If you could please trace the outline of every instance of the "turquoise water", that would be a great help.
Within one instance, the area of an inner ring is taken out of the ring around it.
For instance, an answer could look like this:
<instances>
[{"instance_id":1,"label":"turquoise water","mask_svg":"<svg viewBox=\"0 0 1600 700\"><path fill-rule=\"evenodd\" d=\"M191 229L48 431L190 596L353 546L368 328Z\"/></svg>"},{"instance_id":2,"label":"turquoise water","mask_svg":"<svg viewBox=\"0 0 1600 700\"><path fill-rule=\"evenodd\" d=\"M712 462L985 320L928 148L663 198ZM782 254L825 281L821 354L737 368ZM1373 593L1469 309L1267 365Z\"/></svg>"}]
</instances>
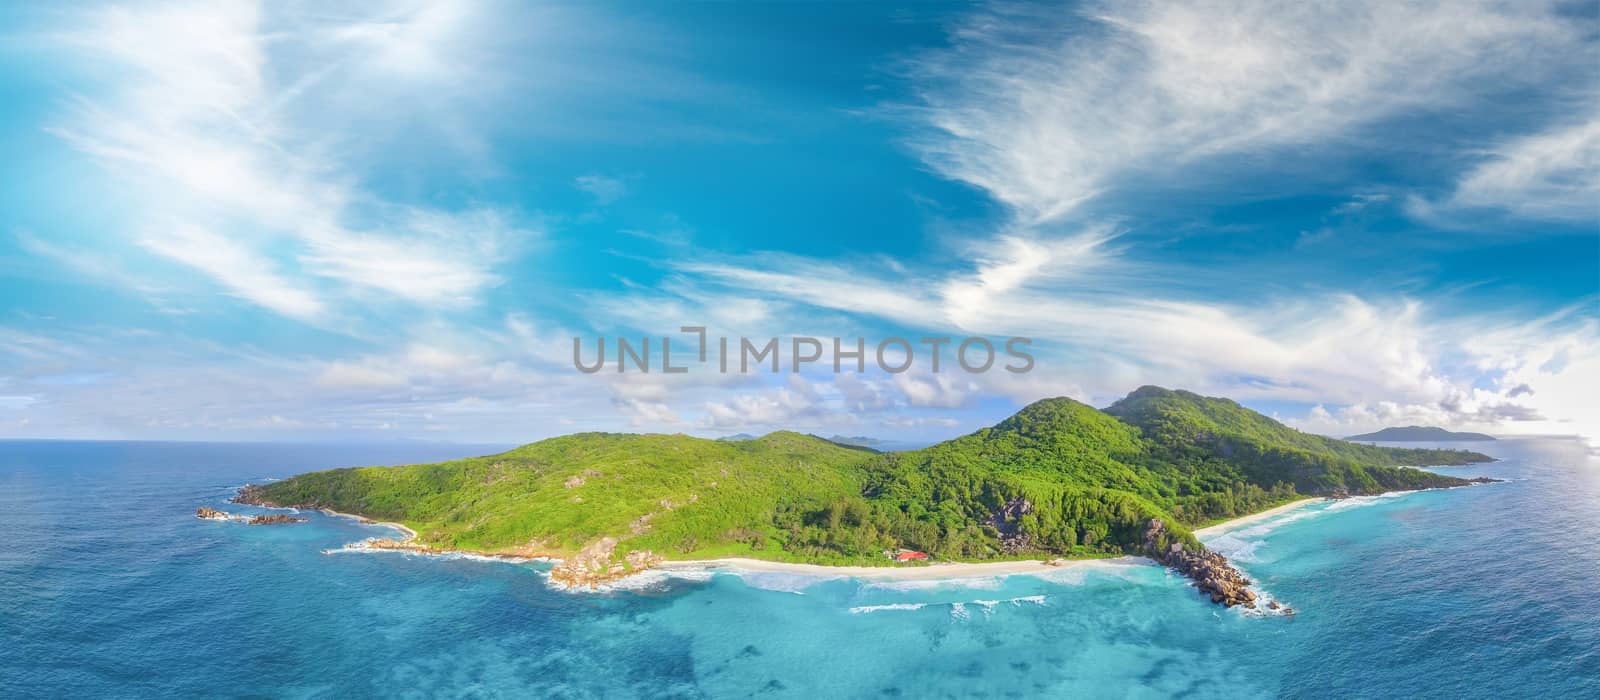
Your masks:
<instances>
[{"instance_id":1,"label":"turquoise water","mask_svg":"<svg viewBox=\"0 0 1600 700\"><path fill-rule=\"evenodd\" d=\"M1210 540L1259 580L1267 593L1299 609L1295 617L1249 617L1205 603L1182 580L1152 566L1101 565L1030 577L939 583L877 584L770 574L658 578L607 595L551 591L542 574L546 566L378 553L321 553L386 530L314 513L304 526L258 527L196 520L193 509L206 505L247 512L224 501L240 483L330 466L433 460L485 450L440 446L376 447L0 442L0 697L217 695L291 697L432 696L649 697L1600 697L1600 462L1571 441L1509 440L1475 445L1505 461L1444 471L1507 478L1509 483L1317 505Z\"/></svg>"}]
</instances>

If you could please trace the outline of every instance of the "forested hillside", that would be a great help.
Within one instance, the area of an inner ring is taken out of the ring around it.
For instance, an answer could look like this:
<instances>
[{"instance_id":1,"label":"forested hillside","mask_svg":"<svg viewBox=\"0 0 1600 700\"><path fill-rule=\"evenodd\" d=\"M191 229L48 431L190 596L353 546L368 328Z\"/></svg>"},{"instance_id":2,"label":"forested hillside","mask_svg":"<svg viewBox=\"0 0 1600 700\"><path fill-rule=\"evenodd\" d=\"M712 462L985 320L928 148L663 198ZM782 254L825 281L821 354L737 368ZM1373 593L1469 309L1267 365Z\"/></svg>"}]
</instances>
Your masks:
<instances>
[{"instance_id":1,"label":"forested hillside","mask_svg":"<svg viewBox=\"0 0 1600 700\"><path fill-rule=\"evenodd\" d=\"M1165 521L1158 545L1193 543L1192 526L1254 512L1305 495L1375 493L1388 490L1456 486L1467 481L1397 465L1443 465L1490 461L1485 455L1451 450L1411 450L1360 445L1298 432L1232 401L1146 386L1102 411L1064 397L1039 401L992 427L917 451L878 453L796 433L778 432L754 440L720 441L677 435L577 434L534 443L502 454L428 465L343 469L305 474L245 491L249 503L320 507L403 523L420 532L421 543L434 547L562 556L598 544L617 562L635 550L666 558L699 558L736 555L827 563L887 563L884 551L906 548L956 560L1051 556L1098 556L1141 550L1152 518Z\"/></svg>"}]
</instances>

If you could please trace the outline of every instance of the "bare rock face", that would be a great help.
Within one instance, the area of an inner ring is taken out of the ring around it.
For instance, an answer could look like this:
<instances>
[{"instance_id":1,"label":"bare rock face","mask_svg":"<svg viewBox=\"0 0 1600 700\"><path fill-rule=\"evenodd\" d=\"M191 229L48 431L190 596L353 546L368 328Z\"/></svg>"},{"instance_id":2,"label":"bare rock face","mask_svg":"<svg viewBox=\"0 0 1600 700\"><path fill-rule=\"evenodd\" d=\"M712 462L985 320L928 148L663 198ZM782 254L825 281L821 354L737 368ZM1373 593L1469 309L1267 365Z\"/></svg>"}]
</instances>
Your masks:
<instances>
[{"instance_id":1,"label":"bare rock face","mask_svg":"<svg viewBox=\"0 0 1600 700\"><path fill-rule=\"evenodd\" d=\"M603 537L587 545L575 555L567 558L555 566L550 573L550 581L564 586L594 588L602 584L622 578L654 566L663 560L660 556L646 550L637 550L628 553L620 563L612 560L618 541L611 537Z\"/></svg>"},{"instance_id":2,"label":"bare rock face","mask_svg":"<svg viewBox=\"0 0 1600 700\"><path fill-rule=\"evenodd\" d=\"M251 518L246 524L255 525L289 524L293 523L306 522L306 518L296 517L284 514L272 514L270 515L258 515Z\"/></svg>"},{"instance_id":3,"label":"bare rock face","mask_svg":"<svg viewBox=\"0 0 1600 700\"><path fill-rule=\"evenodd\" d=\"M196 517L201 519L231 521L243 521L251 525L287 524L291 523L306 522L307 519L284 514L277 514L250 516L239 514L233 514L206 507L200 507L196 513Z\"/></svg>"},{"instance_id":4,"label":"bare rock face","mask_svg":"<svg viewBox=\"0 0 1600 700\"><path fill-rule=\"evenodd\" d=\"M387 538L369 540L361 544L361 548L367 549L414 552L431 554L437 551L425 545L419 544L413 542Z\"/></svg>"},{"instance_id":5,"label":"bare rock face","mask_svg":"<svg viewBox=\"0 0 1600 700\"><path fill-rule=\"evenodd\" d=\"M263 488L261 485L249 484L239 489L237 495L231 500L235 503L266 506L274 505L264 501L262 497Z\"/></svg>"},{"instance_id":6,"label":"bare rock face","mask_svg":"<svg viewBox=\"0 0 1600 700\"><path fill-rule=\"evenodd\" d=\"M643 570L658 564L662 561L661 557L647 550L637 550L629 552L626 556L625 560L629 566L636 570Z\"/></svg>"},{"instance_id":7,"label":"bare rock face","mask_svg":"<svg viewBox=\"0 0 1600 700\"><path fill-rule=\"evenodd\" d=\"M1021 517L1034 512L1034 505L1029 501L1020 497L1014 497L1009 500L990 516L987 523L996 530L1003 550L1012 554L1032 548L1031 538L1019 528Z\"/></svg>"},{"instance_id":8,"label":"bare rock face","mask_svg":"<svg viewBox=\"0 0 1600 700\"><path fill-rule=\"evenodd\" d=\"M1253 582L1228 563L1225 557L1202 547L1198 552L1188 550L1182 543L1174 542L1164 550L1158 551L1157 541L1165 531L1164 522L1152 518L1146 532L1146 548L1157 561L1194 580L1198 590L1210 597L1212 601L1230 607L1241 605L1251 609L1256 608L1256 594L1248 588Z\"/></svg>"}]
</instances>

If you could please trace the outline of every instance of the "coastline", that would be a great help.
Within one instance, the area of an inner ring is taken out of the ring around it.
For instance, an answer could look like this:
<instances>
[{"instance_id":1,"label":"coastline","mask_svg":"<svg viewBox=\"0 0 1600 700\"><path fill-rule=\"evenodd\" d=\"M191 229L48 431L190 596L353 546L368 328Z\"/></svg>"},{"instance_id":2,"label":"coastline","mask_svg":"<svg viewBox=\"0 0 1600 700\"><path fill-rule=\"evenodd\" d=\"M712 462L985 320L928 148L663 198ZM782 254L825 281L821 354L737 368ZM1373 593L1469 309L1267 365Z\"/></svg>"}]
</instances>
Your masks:
<instances>
[{"instance_id":1,"label":"coastline","mask_svg":"<svg viewBox=\"0 0 1600 700\"><path fill-rule=\"evenodd\" d=\"M1149 558L1126 556L1092 559L1025 560L994 562L952 562L910 567L840 566L770 561L736 557L702 560L664 561L651 568L664 571L729 571L739 573L782 573L825 578L851 578L869 580L922 581L1021 575L1037 575L1094 565L1128 566L1151 563Z\"/></svg>"},{"instance_id":2,"label":"coastline","mask_svg":"<svg viewBox=\"0 0 1600 700\"><path fill-rule=\"evenodd\" d=\"M362 524L387 527L401 531L405 536L405 541L409 542L418 538L418 533L409 527L399 523L387 521L378 521L360 515L340 512L325 508L319 508L319 512L330 516L354 519Z\"/></svg>"},{"instance_id":3,"label":"coastline","mask_svg":"<svg viewBox=\"0 0 1600 700\"><path fill-rule=\"evenodd\" d=\"M1039 576L1077 568L1162 565L1159 561L1143 556L1124 555L1112 557L1087 559L1045 559L989 562L947 562L918 566L885 566L831 565L773 561L742 557L690 560L658 560L624 571L615 567L589 572L583 567L571 567L576 579L559 586L565 589L608 589L612 584L652 571L663 573L777 573L826 579L849 578L873 581L932 581L1003 577L1018 575ZM363 524L385 526L404 533L404 540L371 540L345 545L344 550L367 551L388 551L437 556L461 556L517 562L538 561L553 562L559 569L574 558L522 552L485 552L472 550L440 549L416 542L419 534L403 524L376 520L359 515L318 508L325 515L354 519ZM1300 509L1326 499L1312 496L1195 530L1191 533L1198 539L1210 538Z\"/></svg>"},{"instance_id":4,"label":"coastline","mask_svg":"<svg viewBox=\"0 0 1600 700\"><path fill-rule=\"evenodd\" d=\"M1317 502L1323 501L1325 497L1313 496L1304 498L1266 510L1232 519L1192 531L1193 536L1201 539L1212 536L1223 534L1234 529L1266 520L1276 516L1296 510Z\"/></svg>"},{"instance_id":5,"label":"coastline","mask_svg":"<svg viewBox=\"0 0 1600 700\"><path fill-rule=\"evenodd\" d=\"M884 566L832 565L774 561L742 557L690 560L666 560L619 575L602 576L608 581L615 582L647 572L778 573L820 578L847 578L882 581L932 581L1029 575L1038 576L1073 569L1097 566L1131 566L1158 565L1156 561L1144 556L1124 555L1114 557L1083 559L1046 559L987 562L945 562L919 566ZM403 524L376 520L359 515L318 508L325 515L354 519L363 524L389 527L405 534L404 540L388 540L389 544L365 541L344 546L346 550L371 551L391 551L434 556L461 555L509 561L545 561L560 564L567 558L469 550L440 549L414 542L419 534ZM1305 498L1193 531L1197 538L1214 536L1286 513L1323 500L1320 496Z\"/></svg>"}]
</instances>

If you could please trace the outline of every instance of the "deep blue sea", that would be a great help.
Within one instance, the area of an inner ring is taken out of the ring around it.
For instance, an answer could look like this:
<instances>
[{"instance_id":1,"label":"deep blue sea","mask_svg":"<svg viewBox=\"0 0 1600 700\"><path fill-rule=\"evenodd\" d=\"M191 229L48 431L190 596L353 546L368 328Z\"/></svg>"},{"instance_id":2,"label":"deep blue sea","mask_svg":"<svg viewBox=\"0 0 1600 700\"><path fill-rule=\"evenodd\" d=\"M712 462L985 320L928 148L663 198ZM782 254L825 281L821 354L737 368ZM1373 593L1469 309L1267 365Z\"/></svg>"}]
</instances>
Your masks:
<instances>
[{"instance_id":1,"label":"deep blue sea","mask_svg":"<svg viewBox=\"0 0 1600 700\"><path fill-rule=\"evenodd\" d=\"M1502 484L1319 504L1209 539L1279 599L1299 609L1295 617L1250 617L1206 603L1182 579L1149 565L1100 565L1036 577L891 584L767 574L652 579L631 590L581 594L548 589L542 565L373 553L322 553L387 530L315 513L302 525L261 527L194 519L197 506L252 511L225 501L241 484L325 467L429 461L491 450L459 446L304 446L229 444L0 442L0 698L37 697L872 697L1600 697L1600 461L1573 440L1504 440L1468 445L1504 461L1441 471L1508 479Z\"/></svg>"}]
</instances>

